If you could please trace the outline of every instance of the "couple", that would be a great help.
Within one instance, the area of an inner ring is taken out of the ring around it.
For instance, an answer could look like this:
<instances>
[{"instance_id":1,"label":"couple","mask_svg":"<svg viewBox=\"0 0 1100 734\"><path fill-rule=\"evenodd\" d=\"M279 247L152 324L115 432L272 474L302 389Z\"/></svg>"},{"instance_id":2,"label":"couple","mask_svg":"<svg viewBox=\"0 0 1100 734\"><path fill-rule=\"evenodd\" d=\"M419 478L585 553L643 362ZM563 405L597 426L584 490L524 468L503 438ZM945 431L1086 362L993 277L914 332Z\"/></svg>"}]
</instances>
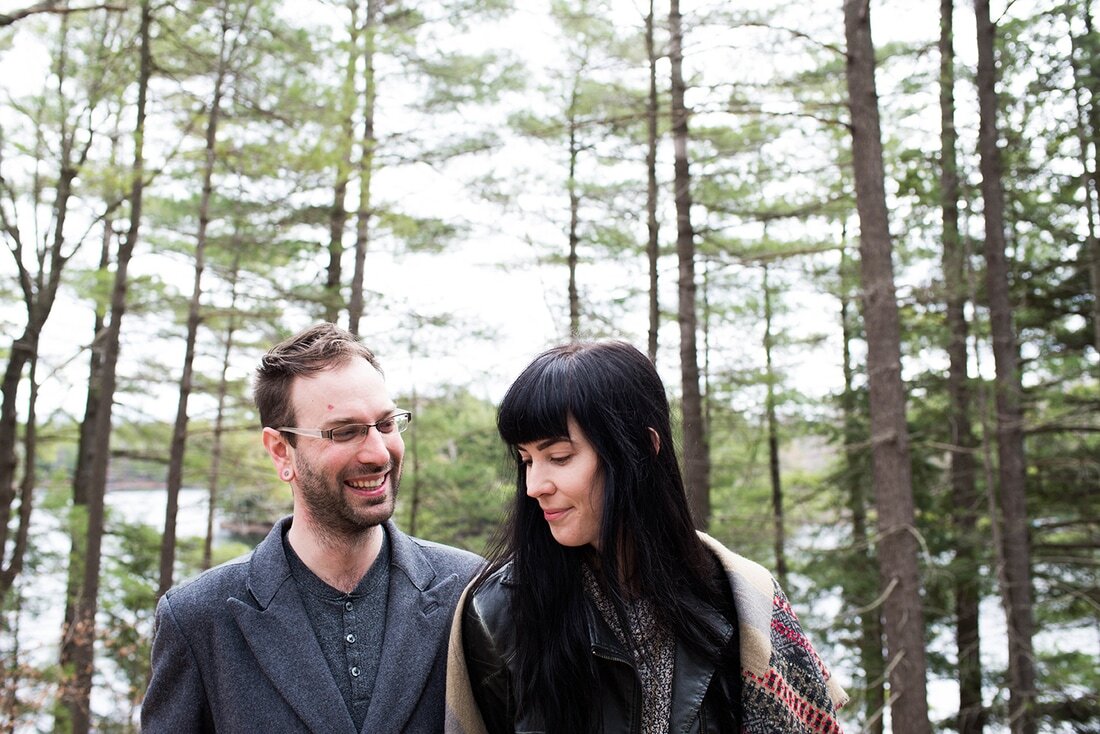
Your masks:
<instances>
[{"instance_id":1,"label":"couple","mask_svg":"<svg viewBox=\"0 0 1100 734\"><path fill-rule=\"evenodd\" d=\"M266 448L280 479L291 484L295 514L280 521L253 552L171 590L158 603L151 679L142 710L143 732L457 732L839 732L834 712L845 696L808 644L780 588L766 571L694 531L673 447L665 389L646 356L622 342L574 343L538 356L511 386L498 410L498 428L517 465L517 493L488 563L474 554L406 536L391 522L404 450L401 435L412 418L389 398L378 360L356 337L330 324L320 324L276 345L262 360L253 386Z\"/></svg>"}]
</instances>

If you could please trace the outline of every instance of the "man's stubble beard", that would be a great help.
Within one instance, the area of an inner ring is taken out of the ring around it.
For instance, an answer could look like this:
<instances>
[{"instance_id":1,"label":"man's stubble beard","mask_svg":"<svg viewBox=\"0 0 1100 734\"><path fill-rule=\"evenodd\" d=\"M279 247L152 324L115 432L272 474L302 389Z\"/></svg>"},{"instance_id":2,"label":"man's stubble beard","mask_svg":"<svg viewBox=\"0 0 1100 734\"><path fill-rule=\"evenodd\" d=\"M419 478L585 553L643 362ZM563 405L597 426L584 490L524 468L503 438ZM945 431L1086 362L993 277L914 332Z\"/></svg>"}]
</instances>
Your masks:
<instances>
[{"instance_id":1,"label":"man's stubble beard","mask_svg":"<svg viewBox=\"0 0 1100 734\"><path fill-rule=\"evenodd\" d=\"M299 453L297 471L297 483L300 500L307 510L319 539L338 542L358 539L389 519L394 511L399 485L401 463L391 461L391 468L387 477L389 488L385 496L377 500L364 499L354 504L349 501L350 494L344 485L346 470L334 476L329 476L319 471ZM374 473L378 467L362 467L372 470L366 473ZM364 473L361 469L354 473L359 474Z\"/></svg>"}]
</instances>

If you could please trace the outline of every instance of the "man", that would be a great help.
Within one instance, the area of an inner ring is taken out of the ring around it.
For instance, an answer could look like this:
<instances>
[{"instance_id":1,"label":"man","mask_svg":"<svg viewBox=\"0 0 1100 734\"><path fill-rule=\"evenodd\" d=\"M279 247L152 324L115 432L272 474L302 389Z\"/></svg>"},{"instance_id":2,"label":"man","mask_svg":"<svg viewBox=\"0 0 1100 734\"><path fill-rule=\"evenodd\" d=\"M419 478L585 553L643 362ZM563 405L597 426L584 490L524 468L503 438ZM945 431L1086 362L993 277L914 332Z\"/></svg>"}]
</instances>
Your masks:
<instances>
[{"instance_id":1,"label":"man","mask_svg":"<svg viewBox=\"0 0 1100 734\"><path fill-rule=\"evenodd\" d=\"M408 537L391 522L405 452L401 435L412 416L392 402L375 356L351 334L328 323L301 332L267 352L255 376L254 397L263 427L262 440L280 479L291 484L295 514L280 521L251 554L221 565L166 593L157 606L150 684L142 708L142 732L307 732L323 733L442 732L447 630L460 593L482 563L475 554Z\"/></svg>"}]
</instances>

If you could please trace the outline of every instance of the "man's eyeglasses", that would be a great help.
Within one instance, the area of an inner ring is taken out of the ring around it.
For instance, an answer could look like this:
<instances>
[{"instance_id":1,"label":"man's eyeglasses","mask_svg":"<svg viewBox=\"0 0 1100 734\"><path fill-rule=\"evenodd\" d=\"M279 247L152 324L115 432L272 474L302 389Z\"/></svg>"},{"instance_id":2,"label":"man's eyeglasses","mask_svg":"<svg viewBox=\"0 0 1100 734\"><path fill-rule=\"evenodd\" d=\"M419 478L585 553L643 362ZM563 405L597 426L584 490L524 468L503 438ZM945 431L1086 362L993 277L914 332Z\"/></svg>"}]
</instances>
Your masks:
<instances>
[{"instance_id":1,"label":"man's eyeglasses","mask_svg":"<svg viewBox=\"0 0 1100 734\"><path fill-rule=\"evenodd\" d=\"M349 424L330 429L314 429L291 427L278 427L277 431L313 438L326 438L337 444L343 444L366 438L371 428L375 428L381 434L403 433L409 426L412 416L411 412L402 411L370 424Z\"/></svg>"}]
</instances>

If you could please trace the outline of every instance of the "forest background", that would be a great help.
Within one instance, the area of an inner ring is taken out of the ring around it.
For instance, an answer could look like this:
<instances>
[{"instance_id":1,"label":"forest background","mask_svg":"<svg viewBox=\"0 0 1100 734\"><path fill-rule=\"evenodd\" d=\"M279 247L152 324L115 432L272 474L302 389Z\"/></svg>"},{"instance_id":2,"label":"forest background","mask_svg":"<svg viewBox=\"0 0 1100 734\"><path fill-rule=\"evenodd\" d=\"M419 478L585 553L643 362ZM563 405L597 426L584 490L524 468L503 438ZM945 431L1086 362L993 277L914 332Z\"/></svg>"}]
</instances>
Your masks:
<instances>
[{"instance_id":1,"label":"forest background","mask_svg":"<svg viewBox=\"0 0 1100 734\"><path fill-rule=\"evenodd\" d=\"M261 450L247 381L261 353L281 337L324 318L351 328L379 353L399 403L415 412L397 518L407 532L481 551L499 520L509 481L494 425L495 402L508 382L539 349L575 337L622 337L647 350L666 379L677 415L682 463L698 525L774 572L853 699L842 713L848 731L1100 732L1100 410L1100 263L1097 158L1100 117L1100 37L1091 0L997 2L715 2L436 0L48 0L26 3L0 2L0 237L9 253L0 269L3 380L0 416L0 731L133 731L146 680L154 601L168 586L246 550L291 504ZM199 533L177 532L182 500L201 499Z\"/></svg>"}]
</instances>

